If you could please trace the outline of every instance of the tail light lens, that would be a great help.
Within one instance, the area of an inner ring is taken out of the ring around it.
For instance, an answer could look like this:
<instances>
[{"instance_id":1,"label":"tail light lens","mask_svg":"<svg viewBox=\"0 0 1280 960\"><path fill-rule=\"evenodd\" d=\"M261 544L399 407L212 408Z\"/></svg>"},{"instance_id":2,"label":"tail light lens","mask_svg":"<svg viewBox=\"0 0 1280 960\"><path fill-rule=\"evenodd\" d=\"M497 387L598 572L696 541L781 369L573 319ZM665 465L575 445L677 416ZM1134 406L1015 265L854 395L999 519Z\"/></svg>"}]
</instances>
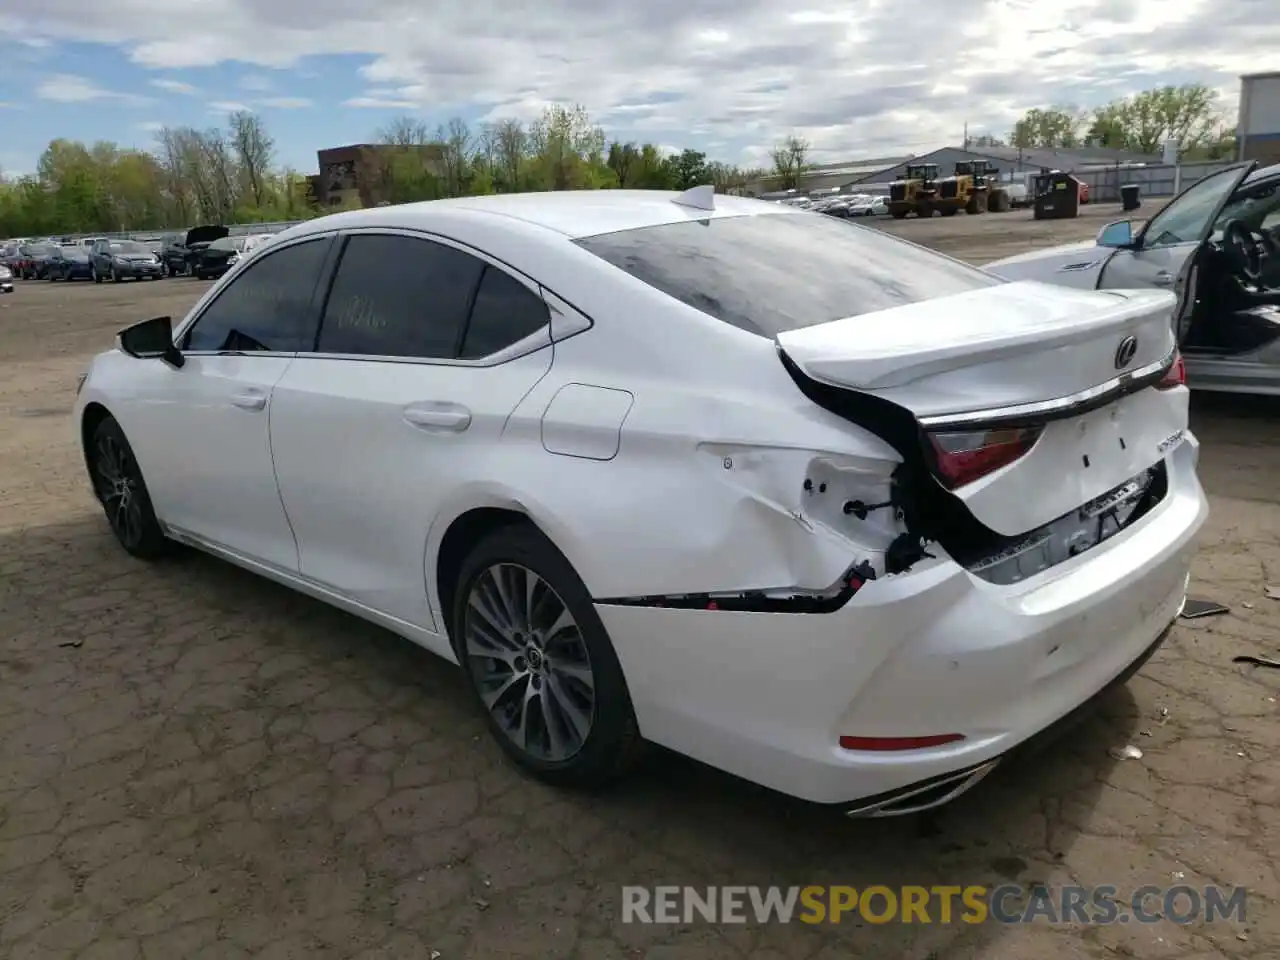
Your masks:
<instances>
[{"instance_id":1,"label":"tail light lens","mask_svg":"<svg viewBox=\"0 0 1280 960\"><path fill-rule=\"evenodd\" d=\"M1156 385L1157 389L1168 389L1180 386L1185 386L1186 380L1185 364L1180 352L1175 351L1173 363L1165 375Z\"/></svg>"},{"instance_id":2,"label":"tail light lens","mask_svg":"<svg viewBox=\"0 0 1280 960\"><path fill-rule=\"evenodd\" d=\"M1041 426L960 432L932 433L927 436L932 448L936 474L947 488L952 489L968 484L1017 460L1032 448L1043 430Z\"/></svg>"}]
</instances>

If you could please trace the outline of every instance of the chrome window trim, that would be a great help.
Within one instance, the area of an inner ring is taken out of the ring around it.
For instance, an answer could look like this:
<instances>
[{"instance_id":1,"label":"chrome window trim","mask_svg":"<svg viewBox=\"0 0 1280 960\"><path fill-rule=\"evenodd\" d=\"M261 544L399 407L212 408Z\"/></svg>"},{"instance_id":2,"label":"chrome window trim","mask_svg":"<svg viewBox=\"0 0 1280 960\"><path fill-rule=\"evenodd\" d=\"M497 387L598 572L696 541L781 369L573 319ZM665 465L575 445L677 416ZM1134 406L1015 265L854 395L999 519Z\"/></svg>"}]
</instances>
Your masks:
<instances>
[{"instance_id":1,"label":"chrome window trim","mask_svg":"<svg viewBox=\"0 0 1280 960\"><path fill-rule=\"evenodd\" d=\"M552 329L552 342L557 342L594 327L594 320L574 304L514 265L486 251L458 239L421 228L397 226L366 226L340 230L342 236L353 236L365 234L397 235L415 239L423 239L451 247L475 257L515 278L548 307ZM556 323L556 314L567 318L567 323Z\"/></svg>"},{"instance_id":2,"label":"chrome window trim","mask_svg":"<svg viewBox=\"0 0 1280 960\"><path fill-rule=\"evenodd\" d=\"M1043 401L950 414L921 417L919 423L924 430L935 431L1016 424L1023 422L1061 419L1091 411L1118 398L1158 382L1173 365L1177 352L1176 348L1160 360L1118 376L1101 384L1068 396Z\"/></svg>"},{"instance_id":3,"label":"chrome window trim","mask_svg":"<svg viewBox=\"0 0 1280 960\"><path fill-rule=\"evenodd\" d=\"M308 233L282 243L260 244L247 258L243 258L197 304L174 332L174 345L180 344L188 329L196 323L229 285L228 279L237 275L261 257L306 242L362 235L389 235L440 243L472 256L512 277L524 286L547 307L549 319L547 323L520 340L490 355L470 359L409 357L365 354L330 353L311 351L182 351L184 356L196 357L229 356L303 357L324 360L408 364L434 366L488 368L516 360L591 329L594 325L593 319L561 296L512 265L463 241L422 229L396 226L367 226ZM328 280L331 287L340 260Z\"/></svg>"}]
</instances>

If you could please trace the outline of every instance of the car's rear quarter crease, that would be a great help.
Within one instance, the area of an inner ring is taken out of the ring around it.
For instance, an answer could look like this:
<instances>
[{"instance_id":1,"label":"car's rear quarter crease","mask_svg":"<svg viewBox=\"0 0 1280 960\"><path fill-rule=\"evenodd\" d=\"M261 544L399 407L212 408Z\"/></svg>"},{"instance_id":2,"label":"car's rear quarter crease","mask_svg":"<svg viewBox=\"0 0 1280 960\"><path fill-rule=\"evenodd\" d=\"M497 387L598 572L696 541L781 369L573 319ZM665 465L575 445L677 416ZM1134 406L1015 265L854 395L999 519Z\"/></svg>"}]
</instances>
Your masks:
<instances>
[{"instance_id":1,"label":"car's rear quarter crease","mask_svg":"<svg viewBox=\"0 0 1280 960\"><path fill-rule=\"evenodd\" d=\"M286 232L236 265L200 306L216 319L181 351L135 349L155 322L94 362L79 401L81 416L102 405L134 434L161 523L174 535L397 631L460 664L500 746L528 769L557 782L598 782L619 772L639 735L760 783L809 800L852 804L940 777L964 790L1007 751L1073 711L1150 652L1180 608L1204 504L1164 297L1104 295L1013 283L843 221L733 198L610 191L478 198L340 214ZM300 328L216 309L221 297L268 282L293 289L262 265L304 262L316 275L289 315L311 318ZM338 236L341 254L299 252L321 234Z\"/></svg>"}]
</instances>

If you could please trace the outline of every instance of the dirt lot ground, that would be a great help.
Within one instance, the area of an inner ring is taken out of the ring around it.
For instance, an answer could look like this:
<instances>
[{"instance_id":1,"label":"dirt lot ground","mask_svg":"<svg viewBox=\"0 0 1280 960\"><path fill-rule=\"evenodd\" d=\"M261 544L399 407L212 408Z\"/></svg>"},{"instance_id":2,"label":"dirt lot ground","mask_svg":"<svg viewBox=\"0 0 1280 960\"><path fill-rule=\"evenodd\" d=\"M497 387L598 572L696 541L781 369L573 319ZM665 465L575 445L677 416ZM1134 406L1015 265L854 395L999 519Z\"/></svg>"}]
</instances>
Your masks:
<instances>
[{"instance_id":1,"label":"dirt lot ground","mask_svg":"<svg viewBox=\"0 0 1280 960\"><path fill-rule=\"evenodd\" d=\"M117 550L89 494L68 416L77 375L117 329L138 318L184 311L205 285L184 279L114 286L23 283L0 303L0 957L94 960L357 957L393 960L523 957L821 960L850 957L975 959L1276 957L1280 942L1278 695L1280 672L1231 664L1233 655L1276 653L1280 606L1263 588L1280 582L1280 406L1254 399L1196 398L1194 417L1213 514L1195 570L1194 592L1231 604L1230 615L1177 625L1171 643L1088 723L1051 753L1008 766L956 804L927 819L853 823L762 792L681 759L659 754L622 789L594 798L553 792L516 775L489 741L452 668L391 635L198 554L146 566ZM1012 880L1028 884L1247 884L1249 922L1068 927L983 925L647 926L622 924L620 884L995 884ZM1073 222L1034 224L1026 213L891 224L893 231L975 260L1091 234L1112 208ZM1132 742L1143 758L1114 760L1109 751Z\"/></svg>"}]
</instances>

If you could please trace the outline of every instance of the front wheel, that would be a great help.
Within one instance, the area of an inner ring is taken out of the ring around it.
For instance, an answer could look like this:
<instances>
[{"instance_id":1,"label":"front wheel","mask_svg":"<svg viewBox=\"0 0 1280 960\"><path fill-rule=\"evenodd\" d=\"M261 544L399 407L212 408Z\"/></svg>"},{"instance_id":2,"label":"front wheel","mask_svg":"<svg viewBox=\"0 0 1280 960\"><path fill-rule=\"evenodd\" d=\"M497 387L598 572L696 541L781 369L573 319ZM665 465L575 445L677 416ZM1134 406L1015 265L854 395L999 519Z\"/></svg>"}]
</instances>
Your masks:
<instances>
[{"instance_id":1,"label":"front wheel","mask_svg":"<svg viewBox=\"0 0 1280 960\"><path fill-rule=\"evenodd\" d=\"M153 559L165 553L170 545L155 515L146 485L129 442L115 419L107 415L94 431L87 457L95 493L103 508L114 535L123 548L133 556L143 559Z\"/></svg>"},{"instance_id":2,"label":"front wheel","mask_svg":"<svg viewBox=\"0 0 1280 960\"><path fill-rule=\"evenodd\" d=\"M588 592L569 562L539 531L523 526L503 528L482 540L462 564L452 611L452 641L470 689L484 711L487 727L507 755L528 772L551 784L594 788L618 777L632 764L642 743L620 663Z\"/></svg>"}]
</instances>

